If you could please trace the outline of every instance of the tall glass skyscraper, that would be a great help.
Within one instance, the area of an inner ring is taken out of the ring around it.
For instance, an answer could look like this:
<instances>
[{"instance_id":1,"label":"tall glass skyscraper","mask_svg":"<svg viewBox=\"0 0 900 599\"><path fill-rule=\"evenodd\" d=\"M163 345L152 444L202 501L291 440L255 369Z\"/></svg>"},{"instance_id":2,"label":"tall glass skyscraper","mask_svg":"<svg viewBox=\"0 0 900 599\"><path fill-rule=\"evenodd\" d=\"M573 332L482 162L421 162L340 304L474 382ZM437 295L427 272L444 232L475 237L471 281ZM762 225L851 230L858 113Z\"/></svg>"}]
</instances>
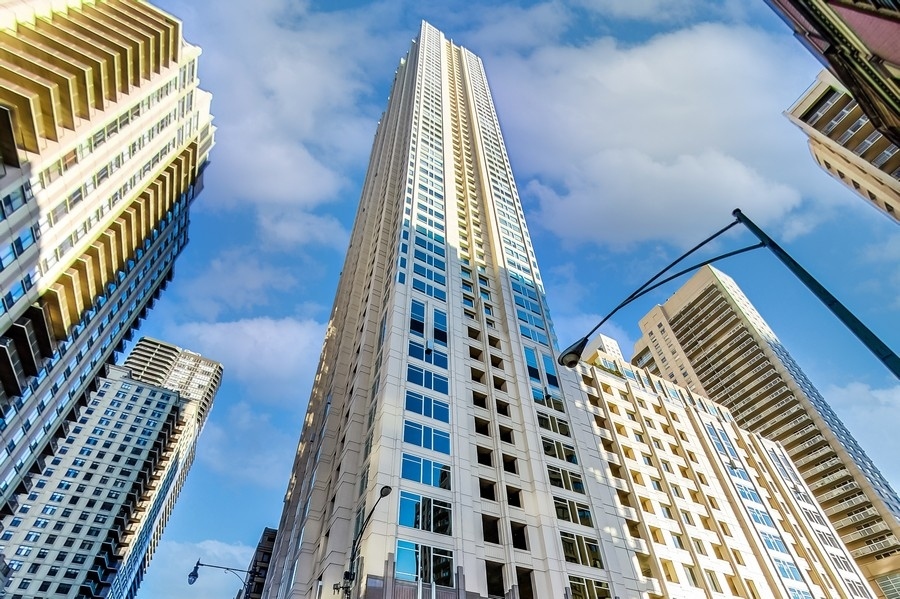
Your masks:
<instances>
[{"instance_id":1,"label":"tall glass skyscraper","mask_svg":"<svg viewBox=\"0 0 900 599\"><path fill-rule=\"evenodd\" d=\"M70 1L29 0L0 3L0 200L0 441L0 511L6 520L13 517L65 433L64 422L76 417L78 406L84 406L97 374L122 347L172 276L173 263L188 240L189 206L202 186L202 171L213 142L209 94L198 88L197 65L200 49L183 41L180 21L144 2L135 0Z\"/></svg>"},{"instance_id":2,"label":"tall glass skyscraper","mask_svg":"<svg viewBox=\"0 0 900 599\"><path fill-rule=\"evenodd\" d=\"M263 596L267 599L317 599L338 592L369 599L495 597L582 599L691 596L849 597L853 595L809 526L820 526L840 549L817 506L809 502L810 523L788 488L791 465L775 468L776 448L759 449L728 422L726 414L664 381L639 374L609 354L595 360L602 366L560 371L540 276L481 60L426 23L397 70L387 109L379 125L290 480ZM859 597L870 596L840 548ZM734 430L733 457L721 445L725 429ZM718 454L705 427L723 448ZM802 537L791 528L795 525L807 528Z\"/></svg>"}]
</instances>

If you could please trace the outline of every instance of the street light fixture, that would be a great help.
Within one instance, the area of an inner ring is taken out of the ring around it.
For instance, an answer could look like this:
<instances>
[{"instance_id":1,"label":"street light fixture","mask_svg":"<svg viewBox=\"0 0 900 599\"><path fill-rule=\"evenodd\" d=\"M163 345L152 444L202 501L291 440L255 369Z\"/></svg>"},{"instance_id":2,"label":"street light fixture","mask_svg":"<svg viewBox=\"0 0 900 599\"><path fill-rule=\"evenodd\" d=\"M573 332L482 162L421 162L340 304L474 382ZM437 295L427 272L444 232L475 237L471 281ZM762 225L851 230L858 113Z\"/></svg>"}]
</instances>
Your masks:
<instances>
[{"instance_id":1,"label":"street light fixture","mask_svg":"<svg viewBox=\"0 0 900 599\"><path fill-rule=\"evenodd\" d=\"M258 570L254 568L247 570L203 563L198 559L194 567L187 576L188 584L193 585L197 580L199 576L199 567L208 567L227 571L238 577L244 590L244 598L249 596L253 580L256 577L260 574ZM244 573L245 577L241 577L238 572Z\"/></svg>"},{"instance_id":2,"label":"street light fixture","mask_svg":"<svg viewBox=\"0 0 900 599\"><path fill-rule=\"evenodd\" d=\"M866 346L896 377L900 380L900 358L848 309L759 227L737 208L733 211L734 221L693 247L656 274L619 304L583 337L559 354L558 363L567 368L574 368L579 362L591 336L618 311L641 297L676 278L723 259L763 247L767 248ZM721 254L670 275L659 281L657 280L686 258L733 227L738 224L742 224L755 236L759 239L759 243Z\"/></svg>"},{"instance_id":3,"label":"street light fixture","mask_svg":"<svg viewBox=\"0 0 900 599\"><path fill-rule=\"evenodd\" d=\"M348 570L344 572L342 583L335 583L332 591L337 592L343 591L345 599L350 599L356 576L356 560L358 551L362 536L374 513L376 508L381 500L389 495L393 491L390 486L384 485L379 491L379 496L369 512L353 541L351 548L350 562Z\"/></svg>"}]
</instances>

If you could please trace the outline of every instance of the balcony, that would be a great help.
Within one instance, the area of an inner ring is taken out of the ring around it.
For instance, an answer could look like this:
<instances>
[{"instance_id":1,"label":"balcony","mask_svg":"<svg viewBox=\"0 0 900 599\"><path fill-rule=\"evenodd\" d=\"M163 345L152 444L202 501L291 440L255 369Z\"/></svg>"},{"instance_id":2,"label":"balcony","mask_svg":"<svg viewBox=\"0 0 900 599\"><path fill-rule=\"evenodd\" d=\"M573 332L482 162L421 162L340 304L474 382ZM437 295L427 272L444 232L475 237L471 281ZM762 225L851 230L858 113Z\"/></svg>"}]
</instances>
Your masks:
<instances>
[{"instance_id":1,"label":"balcony","mask_svg":"<svg viewBox=\"0 0 900 599\"><path fill-rule=\"evenodd\" d=\"M802 471L801 473L804 478L811 477L842 463L840 459L836 457L833 457L825 462L814 467L808 470Z\"/></svg>"},{"instance_id":2,"label":"balcony","mask_svg":"<svg viewBox=\"0 0 900 599\"><path fill-rule=\"evenodd\" d=\"M634 508L627 506L620 506L616 509L618 509L619 515L630 521L639 522L640 520L636 510Z\"/></svg>"},{"instance_id":3,"label":"balcony","mask_svg":"<svg viewBox=\"0 0 900 599\"><path fill-rule=\"evenodd\" d=\"M622 479L614 477L610 477L610 483L614 488L628 492L630 490L626 481Z\"/></svg>"},{"instance_id":4,"label":"balcony","mask_svg":"<svg viewBox=\"0 0 900 599\"><path fill-rule=\"evenodd\" d=\"M871 518L880 516L874 507L870 507L862 512L853 515L833 522L834 529L838 529L864 521Z\"/></svg>"},{"instance_id":5,"label":"balcony","mask_svg":"<svg viewBox=\"0 0 900 599\"><path fill-rule=\"evenodd\" d=\"M662 595L662 591L661 586L659 582L656 578L651 578L647 577L649 578L644 578L638 581L642 591L651 595Z\"/></svg>"},{"instance_id":6,"label":"balcony","mask_svg":"<svg viewBox=\"0 0 900 599\"><path fill-rule=\"evenodd\" d=\"M851 473L847 470L842 468L842 469L838 471L809 484L809 488L813 491L829 486L838 481L852 477Z\"/></svg>"},{"instance_id":7,"label":"balcony","mask_svg":"<svg viewBox=\"0 0 900 599\"><path fill-rule=\"evenodd\" d=\"M880 521L855 532L840 536L845 545L874 535L883 531L890 530L889 526L885 521Z\"/></svg>"},{"instance_id":8,"label":"balcony","mask_svg":"<svg viewBox=\"0 0 900 599\"><path fill-rule=\"evenodd\" d=\"M806 464L809 464L830 454L833 455L833 452L830 447L824 447L806 455L805 452L801 457L797 457L794 461L795 465L799 468ZM789 451L788 453L793 457L794 453L801 453Z\"/></svg>"},{"instance_id":9,"label":"balcony","mask_svg":"<svg viewBox=\"0 0 900 599\"><path fill-rule=\"evenodd\" d=\"M646 541L640 538L636 537L625 537L625 543L626 547L636 552L640 553L649 554L649 550Z\"/></svg>"},{"instance_id":10,"label":"balcony","mask_svg":"<svg viewBox=\"0 0 900 599\"><path fill-rule=\"evenodd\" d=\"M870 544L850 552L852 557L856 559L900 545L900 542L895 535L888 535L885 539L876 543Z\"/></svg>"},{"instance_id":11,"label":"balcony","mask_svg":"<svg viewBox=\"0 0 900 599\"><path fill-rule=\"evenodd\" d=\"M870 503L869 499L864 494L847 501L842 502L835 506L825 509L825 513L829 516L847 511L857 505Z\"/></svg>"},{"instance_id":12,"label":"balcony","mask_svg":"<svg viewBox=\"0 0 900 599\"><path fill-rule=\"evenodd\" d=\"M820 504L835 498L857 490L861 487L855 481L853 481L827 492L815 495Z\"/></svg>"}]
</instances>

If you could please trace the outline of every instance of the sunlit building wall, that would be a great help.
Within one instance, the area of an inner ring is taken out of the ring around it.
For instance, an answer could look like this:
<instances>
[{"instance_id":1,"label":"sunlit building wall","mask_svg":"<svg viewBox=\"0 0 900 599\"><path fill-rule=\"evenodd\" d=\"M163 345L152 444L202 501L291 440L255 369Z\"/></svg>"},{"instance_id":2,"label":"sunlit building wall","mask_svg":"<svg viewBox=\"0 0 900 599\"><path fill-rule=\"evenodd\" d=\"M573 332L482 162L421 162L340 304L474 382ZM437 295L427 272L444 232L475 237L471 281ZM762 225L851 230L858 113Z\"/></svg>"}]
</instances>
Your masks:
<instances>
[{"instance_id":1,"label":"sunlit building wall","mask_svg":"<svg viewBox=\"0 0 900 599\"><path fill-rule=\"evenodd\" d=\"M735 282L722 272L707 266L699 271L662 305L654 307L640 322L643 337L636 345L633 361L728 408L739 426L782 444L871 585L883 597L894 599L900 596L900 499L836 414L818 392Z\"/></svg>"},{"instance_id":2,"label":"sunlit building wall","mask_svg":"<svg viewBox=\"0 0 900 599\"><path fill-rule=\"evenodd\" d=\"M896 222L900 221L900 153L898 147L877 130L858 104L827 71L822 71L816 81L786 113L789 119L809 137L809 147L818 164L833 177L852 190L869 204L885 213Z\"/></svg>"},{"instance_id":3,"label":"sunlit building wall","mask_svg":"<svg viewBox=\"0 0 900 599\"><path fill-rule=\"evenodd\" d=\"M862 110L876 127L895 145L900 145L900 28L900 4L895 0L765 0L768 5L792 28L798 40L833 73L860 105Z\"/></svg>"},{"instance_id":4,"label":"sunlit building wall","mask_svg":"<svg viewBox=\"0 0 900 599\"><path fill-rule=\"evenodd\" d=\"M85 406L95 377L122 347L172 276L173 263L188 239L189 206L202 186L202 171L213 142L209 94L198 88L197 65L200 49L184 42L179 21L147 3L134 0L99 0L95 2L29 0L0 3L0 220L0 430L0 509L7 524L66 434L63 425Z\"/></svg>"},{"instance_id":5,"label":"sunlit building wall","mask_svg":"<svg viewBox=\"0 0 900 599\"><path fill-rule=\"evenodd\" d=\"M555 343L539 273L481 61L425 23L398 68L387 108L379 125L288 488L263 597L268 599L317 598L348 590L352 598L459 597L570 597L574 599L726 596L763 597L772 582L777 598L853 597L831 565L819 576L797 553L786 572L798 578L792 583L756 557L760 535L740 529L743 521L730 478L715 487L736 537L749 545L732 594L723 573L734 570L735 557L708 566L717 573L711 580L702 569L673 571L649 542L651 532L622 490L632 488L611 469L626 458L605 447L603 434L615 438L616 430L599 425L588 397L608 399L589 373L557 367ZM694 433L683 442L698 454L707 449ZM639 394L643 402L662 403L652 386ZM634 394L626 378L617 377L615 387ZM795 528L777 529L793 544ZM786 505L796 506L794 496L784 496ZM384 485L392 491L379 501Z\"/></svg>"},{"instance_id":6,"label":"sunlit building wall","mask_svg":"<svg viewBox=\"0 0 900 599\"><path fill-rule=\"evenodd\" d=\"M106 374L99 377L86 405L76 405L76 419L63 425L66 436L54 448L43 471L32 478L33 485L0 535L3 550L10 558L9 596L14 598L49 597L127 599L135 597L192 462L198 437L221 380L222 366L199 355L156 340L141 339L123 366L109 366ZM159 385L139 376L158 349L177 352L174 361L153 365L168 371Z\"/></svg>"},{"instance_id":7,"label":"sunlit building wall","mask_svg":"<svg viewBox=\"0 0 900 599\"><path fill-rule=\"evenodd\" d=\"M873 597L869 586L782 447L737 427L730 411L699 395L627 364L616 356L597 351L589 355L580 373L586 400L572 406L592 419L592 428L617 494L610 510L624 515L629 527L624 546L637 546L636 559L640 572L655 584L649 597L788 597L792 599L828 597ZM554 495L558 518L566 519L564 504L572 502L567 497Z\"/></svg>"}]
</instances>

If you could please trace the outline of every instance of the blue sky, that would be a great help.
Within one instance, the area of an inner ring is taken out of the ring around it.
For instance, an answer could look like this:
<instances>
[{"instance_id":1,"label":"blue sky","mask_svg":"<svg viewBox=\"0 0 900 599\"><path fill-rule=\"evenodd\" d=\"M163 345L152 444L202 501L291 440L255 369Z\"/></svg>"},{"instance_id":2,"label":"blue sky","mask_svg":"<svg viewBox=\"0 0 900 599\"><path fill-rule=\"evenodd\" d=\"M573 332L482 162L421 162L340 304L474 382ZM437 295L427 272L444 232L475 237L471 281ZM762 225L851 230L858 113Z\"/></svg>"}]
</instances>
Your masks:
<instances>
[{"instance_id":1,"label":"blue sky","mask_svg":"<svg viewBox=\"0 0 900 599\"><path fill-rule=\"evenodd\" d=\"M226 376L198 448L196 461L139 596L206 599L234 595L239 582L227 573L206 569L192 588L185 581L194 560L245 568L262 528L276 524L378 117L385 106L393 73L423 18L484 58L561 345L568 345L650 275L684 249L730 221L736 206L765 228L895 350L900 348L900 228L817 168L800 133L781 114L813 81L819 67L762 2L683 0L573 0L569 2L350 2L163 0L158 4L183 19L186 38L202 47L201 85L212 92L217 138L205 190L193 207L190 244L176 266L175 278L141 330L224 362ZM893 484L900 482L895 422L900 421L900 385L771 255L755 252L720 264L742 288ZM678 288L674 283L621 312L606 330L630 353L640 317ZM712 249L730 248L752 240L739 232Z\"/></svg>"}]
</instances>

